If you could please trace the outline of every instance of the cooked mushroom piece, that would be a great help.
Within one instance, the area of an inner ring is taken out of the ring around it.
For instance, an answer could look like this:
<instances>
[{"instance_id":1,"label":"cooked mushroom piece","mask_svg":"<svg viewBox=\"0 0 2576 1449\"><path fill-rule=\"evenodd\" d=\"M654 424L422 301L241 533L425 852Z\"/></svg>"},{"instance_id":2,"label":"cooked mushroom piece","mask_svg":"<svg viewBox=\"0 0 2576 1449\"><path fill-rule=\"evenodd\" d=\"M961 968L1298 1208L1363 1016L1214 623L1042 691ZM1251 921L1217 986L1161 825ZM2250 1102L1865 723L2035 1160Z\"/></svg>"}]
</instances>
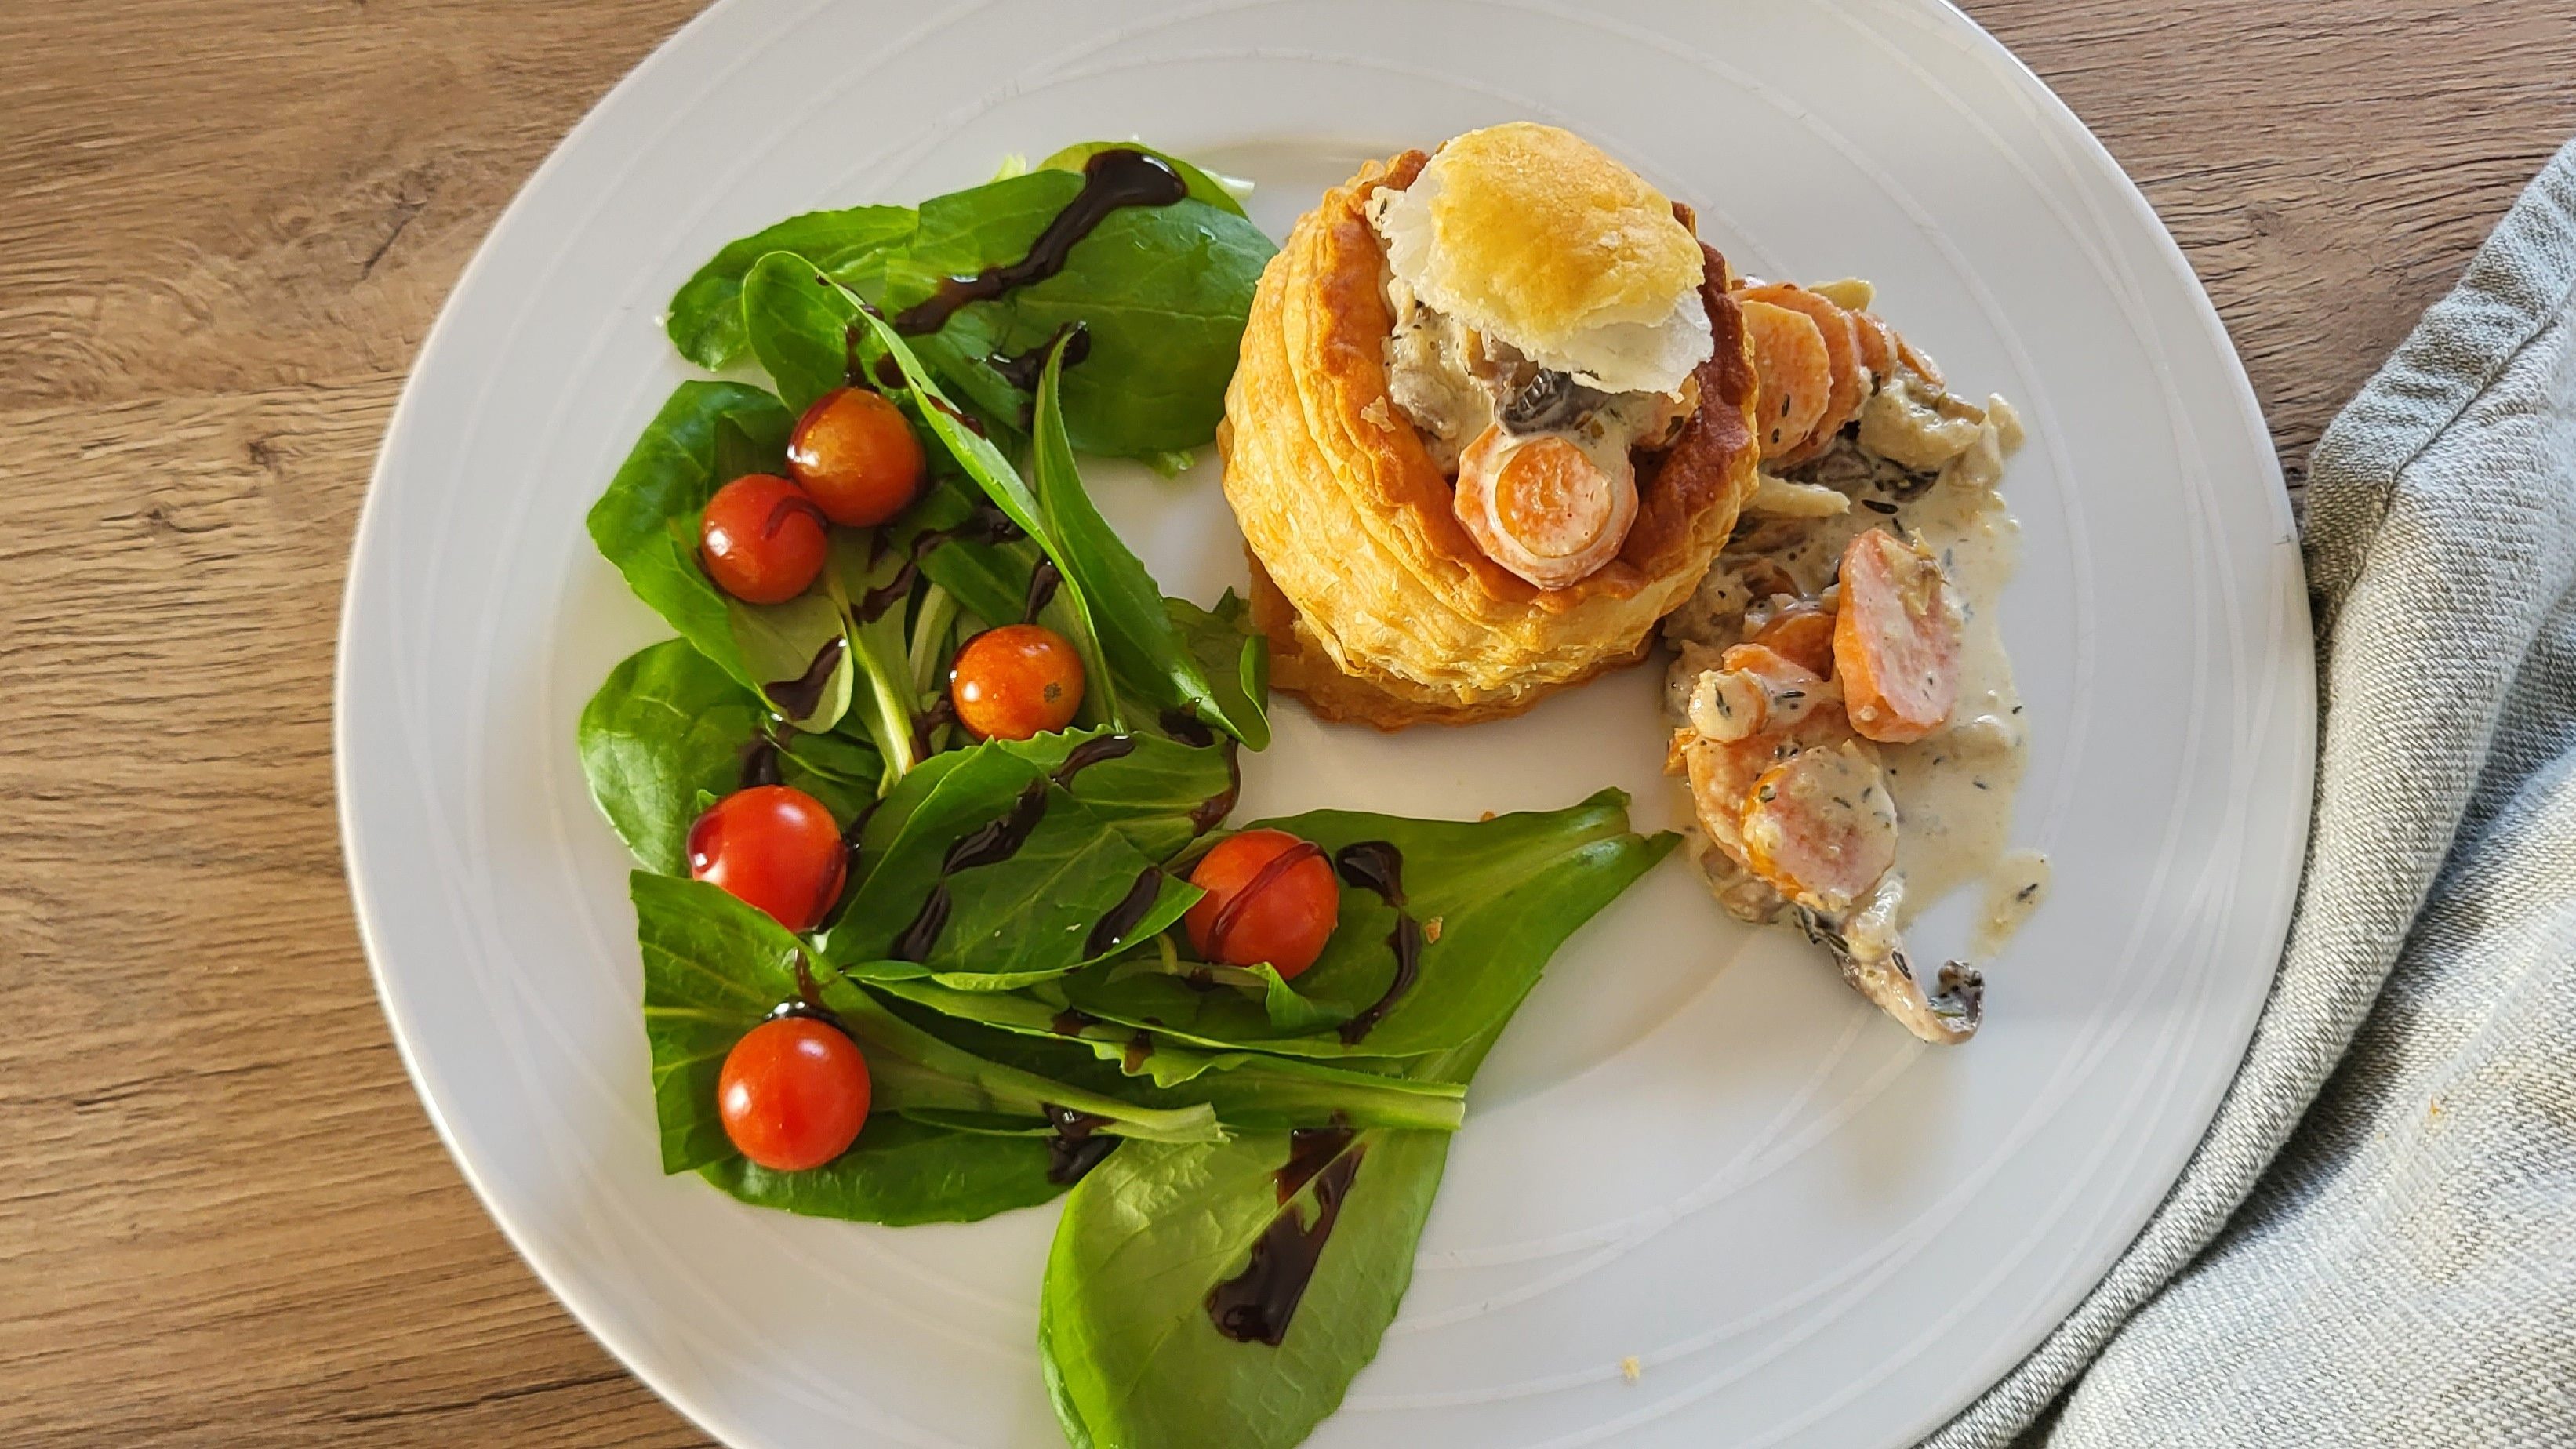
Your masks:
<instances>
[{"instance_id":1,"label":"cooked mushroom piece","mask_svg":"<svg viewBox=\"0 0 2576 1449\"><path fill-rule=\"evenodd\" d=\"M1959 1045L1973 1037L1982 1022L1983 975L1965 962L1949 961L1941 965L1927 984L1904 950L1894 923L1903 890L1902 877L1891 871L1866 903L1838 917L1794 906L1795 919L1811 941L1825 948L1834 958L1848 984L1923 1041L1935 1045Z\"/></svg>"}]
</instances>

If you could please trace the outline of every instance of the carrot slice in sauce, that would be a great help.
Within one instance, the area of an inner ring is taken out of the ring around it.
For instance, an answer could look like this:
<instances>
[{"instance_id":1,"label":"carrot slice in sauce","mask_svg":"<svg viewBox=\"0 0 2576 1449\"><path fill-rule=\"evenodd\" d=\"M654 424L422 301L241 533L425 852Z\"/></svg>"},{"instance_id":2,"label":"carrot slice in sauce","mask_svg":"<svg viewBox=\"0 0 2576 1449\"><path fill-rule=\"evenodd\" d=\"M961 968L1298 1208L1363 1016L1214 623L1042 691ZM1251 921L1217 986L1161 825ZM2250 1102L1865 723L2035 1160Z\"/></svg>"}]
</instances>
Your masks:
<instances>
[{"instance_id":1,"label":"carrot slice in sauce","mask_svg":"<svg viewBox=\"0 0 2576 1449\"><path fill-rule=\"evenodd\" d=\"M1815 909L1840 912L1870 892L1894 863L1898 833L1896 813L1874 753L1865 745L1851 743L1805 749L1764 771L1744 801L1739 829L1746 867L1791 899Z\"/></svg>"},{"instance_id":2,"label":"carrot slice in sauce","mask_svg":"<svg viewBox=\"0 0 2576 1449\"><path fill-rule=\"evenodd\" d=\"M1805 600L1782 609L1748 638L1747 643L1763 647L1818 676L1829 677L1834 671L1833 645L1836 616L1817 601Z\"/></svg>"},{"instance_id":3,"label":"carrot slice in sauce","mask_svg":"<svg viewBox=\"0 0 2576 1449\"><path fill-rule=\"evenodd\" d=\"M1832 390L1832 365L1826 337L1814 319L1798 311L1756 300L1742 301L1741 312L1753 343L1753 360L1759 388L1758 420L1763 456L1767 459L1790 451L1804 442L1826 410Z\"/></svg>"},{"instance_id":4,"label":"carrot slice in sauce","mask_svg":"<svg viewBox=\"0 0 2576 1449\"><path fill-rule=\"evenodd\" d=\"M1783 462L1793 464L1822 453L1845 424L1856 416L1868 393L1853 314L1813 291L1790 283L1772 283L1747 289L1742 298L1795 311L1815 322L1828 355L1828 396L1823 410L1803 442L1786 449Z\"/></svg>"},{"instance_id":5,"label":"carrot slice in sauce","mask_svg":"<svg viewBox=\"0 0 2576 1449\"><path fill-rule=\"evenodd\" d=\"M1961 643L1959 610L1936 559L1878 528L1854 536L1842 558L1840 604L1834 635L1834 658L1851 725L1859 734L1885 743L1921 739L1946 723L1956 702Z\"/></svg>"}]
</instances>

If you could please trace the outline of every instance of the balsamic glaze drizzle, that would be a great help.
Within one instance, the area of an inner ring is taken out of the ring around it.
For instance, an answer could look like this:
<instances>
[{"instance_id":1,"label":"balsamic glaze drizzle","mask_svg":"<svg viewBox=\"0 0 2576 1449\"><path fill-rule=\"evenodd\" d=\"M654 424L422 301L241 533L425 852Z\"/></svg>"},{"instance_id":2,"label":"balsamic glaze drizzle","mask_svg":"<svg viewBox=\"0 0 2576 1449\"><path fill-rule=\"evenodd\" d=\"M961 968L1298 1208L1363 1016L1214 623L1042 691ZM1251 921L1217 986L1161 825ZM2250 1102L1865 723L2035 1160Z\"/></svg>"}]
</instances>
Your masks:
<instances>
[{"instance_id":1,"label":"balsamic glaze drizzle","mask_svg":"<svg viewBox=\"0 0 2576 1449\"><path fill-rule=\"evenodd\" d=\"M1125 943L1125 937L1151 909L1159 898L1164 875L1160 867L1149 865L1141 872L1128 892L1094 927L1086 939L1084 950L1085 960L1094 959Z\"/></svg>"},{"instance_id":2,"label":"balsamic glaze drizzle","mask_svg":"<svg viewBox=\"0 0 2576 1449\"><path fill-rule=\"evenodd\" d=\"M1164 711L1159 720L1162 729L1179 743L1196 748L1207 748L1216 742L1212 731L1192 713L1176 708Z\"/></svg>"},{"instance_id":3,"label":"balsamic glaze drizzle","mask_svg":"<svg viewBox=\"0 0 2576 1449\"><path fill-rule=\"evenodd\" d=\"M1228 773L1228 783L1225 789L1210 797L1192 810L1188 816L1194 835L1202 835L1222 822L1238 802L1242 784L1238 742L1229 736L1225 741L1224 757Z\"/></svg>"},{"instance_id":4,"label":"balsamic glaze drizzle","mask_svg":"<svg viewBox=\"0 0 2576 1449\"><path fill-rule=\"evenodd\" d=\"M1021 259L989 267L974 275L945 278L931 297L897 314L891 321L897 332L916 334L938 331L955 312L972 303L997 298L1017 287L1045 280L1063 270L1073 247L1116 210L1131 205L1169 206L1187 196L1187 183L1169 163L1132 148L1111 148L1095 154L1085 163L1082 189L1048 224Z\"/></svg>"},{"instance_id":5,"label":"balsamic glaze drizzle","mask_svg":"<svg viewBox=\"0 0 2576 1449\"><path fill-rule=\"evenodd\" d=\"M773 735L765 733L756 736L743 753L737 788L745 789L783 784L781 768L781 745Z\"/></svg>"},{"instance_id":6,"label":"balsamic glaze drizzle","mask_svg":"<svg viewBox=\"0 0 2576 1449\"><path fill-rule=\"evenodd\" d=\"M1211 1289L1204 1303L1217 1332L1234 1341L1281 1345L1365 1154L1365 1147L1352 1147L1350 1130L1337 1128L1292 1133L1290 1159L1277 1171L1282 1208L1253 1245L1244 1269ZM1317 1208L1312 1227L1302 1224L1289 1201L1311 1179Z\"/></svg>"},{"instance_id":7,"label":"balsamic glaze drizzle","mask_svg":"<svg viewBox=\"0 0 2576 1449\"><path fill-rule=\"evenodd\" d=\"M1049 1159L1048 1177L1050 1182L1067 1186L1083 1177L1115 1148L1118 1139L1096 1135L1096 1129L1110 1120L1106 1117L1084 1113L1050 1103L1040 1107L1054 1130L1048 1139Z\"/></svg>"},{"instance_id":8,"label":"balsamic glaze drizzle","mask_svg":"<svg viewBox=\"0 0 2576 1449\"><path fill-rule=\"evenodd\" d=\"M1310 842L1300 840L1273 856L1224 903L1206 928L1202 945L1205 955L1218 960L1225 959L1225 943L1246 909L1291 870L1307 861L1322 856L1321 848Z\"/></svg>"},{"instance_id":9,"label":"balsamic glaze drizzle","mask_svg":"<svg viewBox=\"0 0 2576 1449\"><path fill-rule=\"evenodd\" d=\"M1027 783L1006 815L977 828L955 841L943 858L938 879L910 922L895 937L887 949L892 960L927 961L954 908L947 880L960 871L1005 862L1022 848L1044 818L1052 788L1069 788L1080 771L1133 752L1136 743L1132 735L1110 734L1087 740L1072 749L1056 771ZM1119 924L1121 934L1143 916L1141 910L1121 924L1115 920L1127 905L1123 901L1102 924Z\"/></svg>"},{"instance_id":10,"label":"balsamic glaze drizzle","mask_svg":"<svg viewBox=\"0 0 2576 1449\"><path fill-rule=\"evenodd\" d=\"M1052 600L1062 582L1061 571L1052 558L1042 556L1033 568L1024 604L1023 622L1035 623L1044 607Z\"/></svg>"},{"instance_id":11,"label":"balsamic glaze drizzle","mask_svg":"<svg viewBox=\"0 0 2576 1449\"><path fill-rule=\"evenodd\" d=\"M763 686L764 691L781 712L791 720L809 716L819 708L824 693L846 650L846 639L836 634L823 643L803 673L794 679L770 682Z\"/></svg>"},{"instance_id":12,"label":"balsamic glaze drizzle","mask_svg":"<svg viewBox=\"0 0 2576 1449\"><path fill-rule=\"evenodd\" d=\"M1063 366L1069 368L1087 357L1091 347L1090 335L1079 321L1068 321L1060 326L1044 340L1025 351L1007 354L998 352L988 355L984 361L1006 382L1021 391L1035 393L1042 378L1046 358L1060 339L1066 339Z\"/></svg>"},{"instance_id":13,"label":"balsamic glaze drizzle","mask_svg":"<svg viewBox=\"0 0 2576 1449\"><path fill-rule=\"evenodd\" d=\"M1345 1044L1357 1044L1418 981L1424 939L1421 927L1406 908L1402 880L1402 855L1398 847L1387 841L1363 841L1345 847L1335 855L1335 867L1342 879L1353 887L1373 891L1396 910L1397 921L1387 940L1395 958L1395 972L1385 992L1372 1004L1341 1025L1338 1035Z\"/></svg>"}]
</instances>

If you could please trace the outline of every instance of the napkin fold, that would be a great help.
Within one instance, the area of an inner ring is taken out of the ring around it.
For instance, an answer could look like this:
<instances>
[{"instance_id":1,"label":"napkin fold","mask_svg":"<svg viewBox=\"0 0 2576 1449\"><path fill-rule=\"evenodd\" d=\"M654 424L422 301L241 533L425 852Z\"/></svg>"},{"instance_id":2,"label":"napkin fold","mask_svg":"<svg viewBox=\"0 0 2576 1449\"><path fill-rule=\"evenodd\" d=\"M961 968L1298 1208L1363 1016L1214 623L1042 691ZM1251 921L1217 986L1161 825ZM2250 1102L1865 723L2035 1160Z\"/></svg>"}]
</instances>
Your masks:
<instances>
[{"instance_id":1,"label":"napkin fold","mask_svg":"<svg viewBox=\"0 0 2576 1449\"><path fill-rule=\"evenodd\" d=\"M2321 757L2306 872L2279 974L2240 1072L2180 1181L2107 1277L2017 1370L1926 1442L1946 1448L2023 1441L2052 1447L2576 1444L2576 142L2539 174L2445 297L2333 423L2311 457L2305 549L2319 635Z\"/></svg>"}]
</instances>

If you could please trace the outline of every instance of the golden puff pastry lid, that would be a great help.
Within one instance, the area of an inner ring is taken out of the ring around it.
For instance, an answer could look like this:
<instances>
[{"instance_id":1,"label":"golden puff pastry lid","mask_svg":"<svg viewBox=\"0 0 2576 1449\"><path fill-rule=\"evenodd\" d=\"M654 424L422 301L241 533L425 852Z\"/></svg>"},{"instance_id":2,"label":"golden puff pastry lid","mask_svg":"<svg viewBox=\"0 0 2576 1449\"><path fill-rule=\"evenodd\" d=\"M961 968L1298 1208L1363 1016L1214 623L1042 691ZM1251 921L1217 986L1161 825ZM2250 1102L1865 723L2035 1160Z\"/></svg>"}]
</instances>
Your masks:
<instances>
[{"instance_id":1,"label":"golden puff pastry lid","mask_svg":"<svg viewBox=\"0 0 2576 1449\"><path fill-rule=\"evenodd\" d=\"M1427 304L1519 349L1533 360L1608 390L1670 392L1709 351L1707 319L1697 295L1703 272L1700 245L1667 198L1626 167L1575 135L1554 127L1520 121L1469 132L1445 142L1380 218L1389 265Z\"/></svg>"},{"instance_id":2,"label":"golden puff pastry lid","mask_svg":"<svg viewBox=\"0 0 2576 1449\"><path fill-rule=\"evenodd\" d=\"M1639 514L1617 558L1565 588L1539 589L1486 557L1453 514L1451 484L1390 396L1383 354L1393 321L1385 296L1386 257L1364 212L1374 192L1412 185L1429 158L1417 150L1368 167L1299 221L1264 274L1254 300L1218 437L1225 489L1256 565L1256 617L1273 643L1277 685L1304 695L1320 714L1393 728L1424 721L1459 723L1517 712L1551 693L1643 656L1655 622L1687 598L1725 541L1755 477L1754 384L1749 343L1722 258L1695 243L1699 300L1716 337L1710 356L1693 371L1702 404L1667 451L1639 460Z\"/></svg>"}]
</instances>

